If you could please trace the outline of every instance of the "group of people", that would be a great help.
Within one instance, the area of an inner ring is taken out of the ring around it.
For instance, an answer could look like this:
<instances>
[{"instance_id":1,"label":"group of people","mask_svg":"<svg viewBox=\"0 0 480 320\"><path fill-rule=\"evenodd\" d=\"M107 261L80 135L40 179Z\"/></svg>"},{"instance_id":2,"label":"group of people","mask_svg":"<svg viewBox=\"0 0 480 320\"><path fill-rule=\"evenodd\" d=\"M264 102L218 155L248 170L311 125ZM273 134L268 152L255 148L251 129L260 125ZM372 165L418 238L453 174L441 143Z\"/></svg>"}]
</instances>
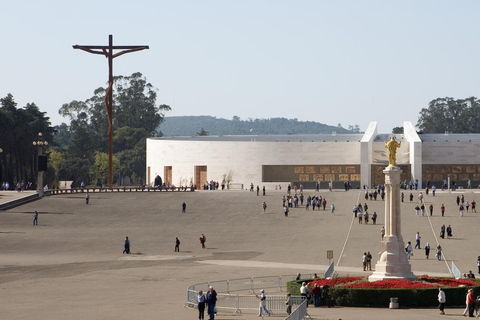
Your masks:
<instances>
[{"instance_id":1,"label":"group of people","mask_svg":"<svg viewBox=\"0 0 480 320\"><path fill-rule=\"evenodd\" d=\"M123 254L130 254L130 241L128 236L126 236L124 242L124 247ZM203 233L199 238L202 249L206 248L205 242L206 244L206 237ZM175 240L175 246L174 251L179 253L180 249L180 241L178 237L176 237ZM34 218L33 223L34 225L38 225L38 213L36 210L34 213Z\"/></svg>"},{"instance_id":2,"label":"group of people","mask_svg":"<svg viewBox=\"0 0 480 320\"><path fill-rule=\"evenodd\" d=\"M33 189L33 184L32 182L24 183L23 179L21 182L17 182L15 185L15 189L17 192L21 192L23 190L29 190ZM6 182L2 182L2 184L0 188L1 191L5 191L10 190L10 184L7 180Z\"/></svg>"},{"instance_id":3,"label":"group of people","mask_svg":"<svg viewBox=\"0 0 480 320\"><path fill-rule=\"evenodd\" d=\"M210 320L213 320L217 312L216 307L217 298L217 294L215 290L214 290L212 286L209 286L209 291L205 294L201 289L198 293L198 306L199 320L204 320L205 307L207 306L207 313L208 315Z\"/></svg>"},{"instance_id":4,"label":"group of people","mask_svg":"<svg viewBox=\"0 0 480 320\"><path fill-rule=\"evenodd\" d=\"M256 190L256 195L259 196L260 194L260 187L261 186L257 185ZM262 188L262 195L265 196L266 194L266 189L264 185ZM254 192L254 185L252 182L250 185L250 192Z\"/></svg>"},{"instance_id":5,"label":"group of people","mask_svg":"<svg viewBox=\"0 0 480 320\"><path fill-rule=\"evenodd\" d=\"M478 318L479 313L480 303L480 295L475 298L474 297L474 291L471 287L467 292L466 297L466 307L463 312L462 314L463 316L474 317L475 310ZM442 288L439 288L438 300L440 313L441 315L445 315L445 310L446 297L445 293Z\"/></svg>"},{"instance_id":6,"label":"group of people","mask_svg":"<svg viewBox=\"0 0 480 320\"><path fill-rule=\"evenodd\" d=\"M360 202L359 204L354 206L353 208L354 218L358 218L359 224L363 224L363 220L367 225L369 223L370 215L368 211L368 206L366 202L363 206ZM371 217L373 224L375 225L378 216L376 212L374 212Z\"/></svg>"},{"instance_id":7,"label":"group of people","mask_svg":"<svg viewBox=\"0 0 480 320\"><path fill-rule=\"evenodd\" d=\"M363 269L363 271L371 271L372 269L371 267L372 257L371 253L368 251L369 252L364 252L362 259Z\"/></svg>"},{"instance_id":8,"label":"group of people","mask_svg":"<svg viewBox=\"0 0 480 320\"><path fill-rule=\"evenodd\" d=\"M313 285L313 286L309 283L303 282L300 288L300 292L302 299L307 301L307 306L311 299L313 302L314 307L320 307L321 303L321 301L322 295L324 299L326 299L327 291L327 287L329 286L320 286L317 284ZM287 314L291 314L290 313L287 306ZM287 305L288 305L289 300L287 300ZM315 279L316 277L316 273L314 277ZM298 277L297 275L297 279L298 281Z\"/></svg>"},{"instance_id":9,"label":"group of people","mask_svg":"<svg viewBox=\"0 0 480 320\"><path fill-rule=\"evenodd\" d=\"M294 194L293 196L289 194L282 196L282 208L283 206L285 216L287 217L289 212L289 208L299 208L299 201L301 206L303 205L304 199L303 191L301 190L300 195ZM311 206L313 211L317 208L319 211L322 207L326 211L327 204L327 200L321 196L313 195L314 196L309 195L306 199L305 204L305 209L309 211ZM330 205L330 210L333 214L335 211L335 206L332 202Z\"/></svg>"}]
</instances>

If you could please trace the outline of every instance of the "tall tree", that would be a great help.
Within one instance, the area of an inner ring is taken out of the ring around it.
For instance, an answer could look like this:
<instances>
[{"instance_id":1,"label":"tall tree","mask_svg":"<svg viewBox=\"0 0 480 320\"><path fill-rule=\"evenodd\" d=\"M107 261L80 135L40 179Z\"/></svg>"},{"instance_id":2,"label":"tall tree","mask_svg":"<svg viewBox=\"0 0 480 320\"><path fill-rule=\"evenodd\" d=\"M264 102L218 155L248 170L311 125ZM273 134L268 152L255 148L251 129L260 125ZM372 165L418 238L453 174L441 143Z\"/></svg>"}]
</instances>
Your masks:
<instances>
[{"instance_id":1,"label":"tall tree","mask_svg":"<svg viewBox=\"0 0 480 320\"><path fill-rule=\"evenodd\" d=\"M121 164L121 176L135 176L137 181L144 180L145 174L145 138L160 134L156 130L164 118L164 112L171 109L168 105L156 105L157 91L146 79L141 73L135 73L128 77L120 76L114 78L113 105L114 119L113 123L114 129L114 151ZM64 166L60 172L60 176L65 175L71 177L81 174L82 178L94 183L94 179L89 176L92 171L88 169L95 163L94 151L108 152L107 136L108 124L104 101L106 89L97 87L92 97L84 102L74 101L63 105L59 112L62 115L70 118L71 122L69 129L71 136L70 143L67 150L66 163L72 164L75 158L83 160L72 166L71 170Z\"/></svg>"},{"instance_id":2,"label":"tall tree","mask_svg":"<svg viewBox=\"0 0 480 320\"><path fill-rule=\"evenodd\" d=\"M421 132L428 133L443 133L447 132L458 133L478 133L478 127L475 123L480 120L480 114L478 114L479 106L479 102L474 96L466 99L456 99L449 97L444 98L438 98L430 102L428 108L424 108L420 111L420 115L418 120L417 125Z\"/></svg>"},{"instance_id":3,"label":"tall tree","mask_svg":"<svg viewBox=\"0 0 480 320\"><path fill-rule=\"evenodd\" d=\"M11 94L9 94L0 100L0 148L4 149L0 157L2 172L1 176L4 181L8 181L11 185L23 181L24 183L35 182L35 165L37 149L32 144L38 133L42 132L43 136L48 142L52 142L52 135L54 130L45 112L41 112L37 106L33 103L29 103L23 108L17 108L17 104Z\"/></svg>"}]
</instances>

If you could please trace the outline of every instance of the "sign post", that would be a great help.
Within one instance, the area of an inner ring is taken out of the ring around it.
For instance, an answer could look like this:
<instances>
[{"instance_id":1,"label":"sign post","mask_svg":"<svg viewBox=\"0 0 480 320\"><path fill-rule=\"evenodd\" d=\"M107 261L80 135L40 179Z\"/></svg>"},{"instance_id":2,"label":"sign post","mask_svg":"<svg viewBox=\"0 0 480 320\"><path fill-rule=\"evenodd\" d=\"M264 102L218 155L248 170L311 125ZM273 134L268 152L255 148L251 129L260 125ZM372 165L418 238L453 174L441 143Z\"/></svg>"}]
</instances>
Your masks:
<instances>
[{"instance_id":1,"label":"sign post","mask_svg":"<svg viewBox=\"0 0 480 320\"><path fill-rule=\"evenodd\" d=\"M327 259L329 259L329 266L331 262L331 261L333 258L333 250L327 250Z\"/></svg>"}]
</instances>

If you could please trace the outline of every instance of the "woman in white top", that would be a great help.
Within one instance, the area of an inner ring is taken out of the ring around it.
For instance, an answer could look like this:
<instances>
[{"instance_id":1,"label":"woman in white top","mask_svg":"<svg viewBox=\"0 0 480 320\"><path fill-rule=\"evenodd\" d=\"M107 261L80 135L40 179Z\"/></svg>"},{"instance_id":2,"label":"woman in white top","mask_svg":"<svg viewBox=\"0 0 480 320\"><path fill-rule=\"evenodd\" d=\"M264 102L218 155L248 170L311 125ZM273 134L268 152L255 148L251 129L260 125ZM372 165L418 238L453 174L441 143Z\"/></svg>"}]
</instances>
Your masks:
<instances>
[{"instance_id":1,"label":"woman in white top","mask_svg":"<svg viewBox=\"0 0 480 320\"><path fill-rule=\"evenodd\" d=\"M204 315L206 300L206 298L203 292L203 291L200 290L198 293L198 304L199 320L204 320Z\"/></svg>"}]
</instances>

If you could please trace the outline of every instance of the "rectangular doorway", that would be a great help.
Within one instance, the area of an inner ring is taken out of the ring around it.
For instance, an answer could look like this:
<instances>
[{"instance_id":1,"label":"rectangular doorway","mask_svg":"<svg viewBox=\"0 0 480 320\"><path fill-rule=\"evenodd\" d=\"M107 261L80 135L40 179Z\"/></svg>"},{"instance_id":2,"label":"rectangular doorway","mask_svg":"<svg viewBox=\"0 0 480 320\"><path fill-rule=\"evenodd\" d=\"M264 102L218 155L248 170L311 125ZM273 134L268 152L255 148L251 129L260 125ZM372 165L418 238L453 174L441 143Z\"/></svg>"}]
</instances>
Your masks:
<instances>
[{"instance_id":1,"label":"rectangular doorway","mask_svg":"<svg viewBox=\"0 0 480 320\"><path fill-rule=\"evenodd\" d=\"M202 189L203 187L203 186L207 180L207 166L195 166L195 184L197 187L197 189Z\"/></svg>"},{"instance_id":2,"label":"rectangular doorway","mask_svg":"<svg viewBox=\"0 0 480 320\"><path fill-rule=\"evenodd\" d=\"M165 166L164 169L164 183L172 185L172 166Z\"/></svg>"}]
</instances>

